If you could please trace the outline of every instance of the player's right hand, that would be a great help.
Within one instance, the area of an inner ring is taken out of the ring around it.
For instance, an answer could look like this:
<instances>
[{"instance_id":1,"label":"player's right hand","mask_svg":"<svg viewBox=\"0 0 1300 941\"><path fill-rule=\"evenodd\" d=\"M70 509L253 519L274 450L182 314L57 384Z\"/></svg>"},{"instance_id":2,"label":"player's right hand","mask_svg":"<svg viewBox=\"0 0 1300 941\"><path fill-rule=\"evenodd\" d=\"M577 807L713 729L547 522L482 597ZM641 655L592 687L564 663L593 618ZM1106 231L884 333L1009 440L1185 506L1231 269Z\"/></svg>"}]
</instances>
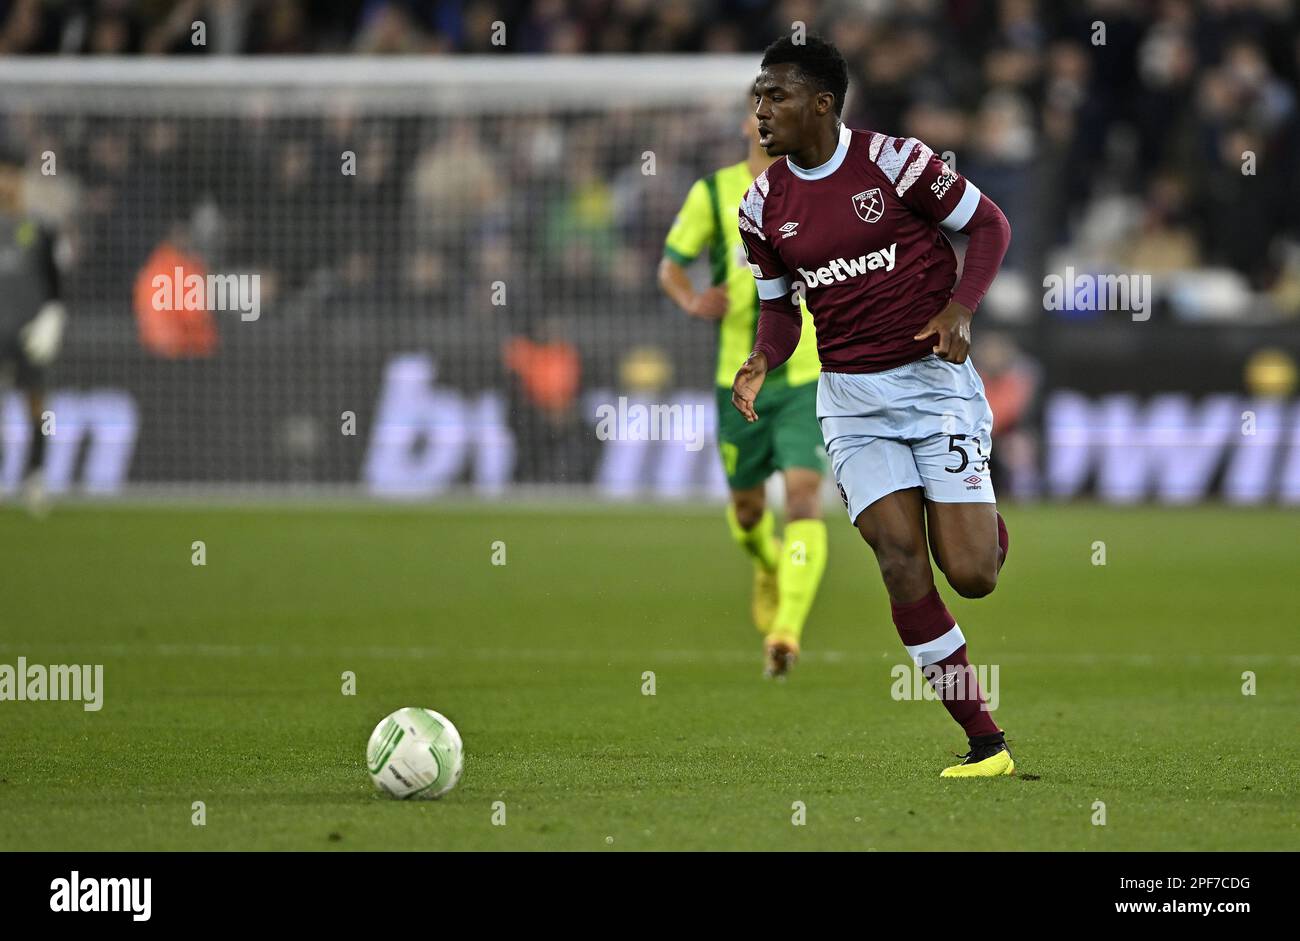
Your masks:
<instances>
[{"instance_id":1,"label":"player's right hand","mask_svg":"<svg viewBox=\"0 0 1300 941\"><path fill-rule=\"evenodd\" d=\"M707 320L719 320L725 316L729 307L729 300L726 288L722 286L715 286L695 295L688 306L687 311L690 315Z\"/></svg>"},{"instance_id":2,"label":"player's right hand","mask_svg":"<svg viewBox=\"0 0 1300 941\"><path fill-rule=\"evenodd\" d=\"M754 403L767 373L767 362L765 354L755 351L749 356L736 375L732 388L732 404L751 424L759 418L754 411Z\"/></svg>"}]
</instances>

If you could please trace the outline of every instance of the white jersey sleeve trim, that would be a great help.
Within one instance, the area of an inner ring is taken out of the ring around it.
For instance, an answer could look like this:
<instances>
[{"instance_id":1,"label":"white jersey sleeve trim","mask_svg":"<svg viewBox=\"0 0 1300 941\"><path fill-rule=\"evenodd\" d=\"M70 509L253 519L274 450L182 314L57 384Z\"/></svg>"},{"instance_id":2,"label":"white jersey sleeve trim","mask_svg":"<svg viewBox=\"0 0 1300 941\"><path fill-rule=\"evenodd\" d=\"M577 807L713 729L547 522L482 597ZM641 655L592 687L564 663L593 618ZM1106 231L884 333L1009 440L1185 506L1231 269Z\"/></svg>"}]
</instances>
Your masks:
<instances>
[{"instance_id":1,"label":"white jersey sleeve trim","mask_svg":"<svg viewBox=\"0 0 1300 941\"><path fill-rule=\"evenodd\" d=\"M970 220L979 205L981 191L968 179L966 183L964 192L957 205L947 217L939 223L942 227L956 231L964 227Z\"/></svg>"},{"instance_id":2,"label":"white jersey sleeve trim","mask_svg":"<svg viewBox=\"0 0 1300 941\"><path fill-rule=\"evenodd\" d=\"M897 183L896 192L900 198L906 193L926 169L933 154L927 146L920 144L916 157L902 173Z\"/></svg>"}]
</instances>

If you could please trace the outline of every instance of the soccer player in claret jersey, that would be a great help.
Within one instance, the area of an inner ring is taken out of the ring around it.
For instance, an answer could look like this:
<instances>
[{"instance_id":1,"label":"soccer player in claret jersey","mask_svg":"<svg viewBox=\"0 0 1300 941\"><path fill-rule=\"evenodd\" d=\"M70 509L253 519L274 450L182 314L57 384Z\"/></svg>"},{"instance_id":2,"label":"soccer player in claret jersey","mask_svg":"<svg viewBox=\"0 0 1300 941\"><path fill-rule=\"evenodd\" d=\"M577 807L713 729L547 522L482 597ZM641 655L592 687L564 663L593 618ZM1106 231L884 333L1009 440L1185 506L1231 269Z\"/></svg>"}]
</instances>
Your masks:
<instances>
[{"instance_id":1,"label":"soccer player in claret jersey","mask_svg":"<svg viewBox=\"0 0 1300 941\"><path fill-rule=\"evenodd\" d=\"M801 295L813 314L821 369L816 411L840 493L852 521L876 556L902 642L969 739L965 761L942 771L947 778L1011 775L1015 765L969 664L965 637L936 590L929 552L953 589L967 599L982 597L994 590L1009 544L989 479L991 412L979 377L968 357L973 312L995 276L1010 240L1010 227L999 208L916 139L848 128L839 120L848 84L846 64L835 47L813 36L798 45L786 36L767 48L753 92L763 150L779 159L755 179L740 206L739 225L762 305L753 351L734 379L731 401L747 420L756 421L755 398L769 371L781 365L799 343ZM946 230L964 232L969 238L961 279Z\"/></svg>"}]
</instances>

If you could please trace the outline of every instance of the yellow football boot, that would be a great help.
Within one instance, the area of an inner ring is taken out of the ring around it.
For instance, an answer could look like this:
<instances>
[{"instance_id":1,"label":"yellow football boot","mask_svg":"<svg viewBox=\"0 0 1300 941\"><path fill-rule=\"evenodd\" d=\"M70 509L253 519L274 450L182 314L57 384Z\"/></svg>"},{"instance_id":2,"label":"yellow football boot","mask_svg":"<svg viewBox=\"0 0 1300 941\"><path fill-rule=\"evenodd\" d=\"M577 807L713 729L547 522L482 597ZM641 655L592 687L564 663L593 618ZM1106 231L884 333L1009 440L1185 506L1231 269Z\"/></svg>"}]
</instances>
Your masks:
<instances>
[{"instance_id":1,"label":"yellow football boot","mask_svg":"<svg viewBox=\"0 0 1300 941\"><path fill-rule=\"evenodd\" d=\"M775 633L768 636L765 641L766 664L764 674L766 678L784 679L793 665L797 662L800 650L798 640L788 634Z\"/></svg>"},{"instance_id":2,"label":"yellow football boot","mask_svg":"<svg viewBox=\"0 0 1300 941\"><path fill-rule=\"evenodd\" d=\"M945 769L941 773L941 777L952 778L985 777L1005 776L1014 774L1015 764L1002 736L999 733L996 737L988 736L985 741L971 740L969 752L962 763Z\"/></svg>"}]
</instances>

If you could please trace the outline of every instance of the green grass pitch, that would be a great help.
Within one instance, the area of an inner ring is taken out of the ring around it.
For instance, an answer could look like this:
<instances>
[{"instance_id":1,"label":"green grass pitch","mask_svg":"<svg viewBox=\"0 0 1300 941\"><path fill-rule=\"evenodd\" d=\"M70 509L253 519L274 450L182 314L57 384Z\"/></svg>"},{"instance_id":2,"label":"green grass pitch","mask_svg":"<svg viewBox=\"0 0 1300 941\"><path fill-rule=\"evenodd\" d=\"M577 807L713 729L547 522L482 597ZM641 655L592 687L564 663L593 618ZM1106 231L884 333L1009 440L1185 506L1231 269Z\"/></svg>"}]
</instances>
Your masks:
<instances>
[{"instance_id":1,"label":"green grass pitch","mask_svg":"<svg viewBox=\"0 0 1300 941\"><path fill-rule=\"evenodd\" d=\"M837 509L828 509L832 557L805 638L805 659L784 685L762 680L759 636L748 622L749 565L730 543L720 508L234 508L62 507L43 523L0 509L0 663L103 663L104 704L96 714L72 702L0 702L0 849L392 849L421 850L860 849L1156 850L1300 848L1297 718L1300 714L1300 583L1294 511L1072 507L1008 507L1013 551L997 592L970 602L939 586L970 641L972 662L999 666L999 721L1009 732L1019 775L990 781L942 781L936 774L965 743L939 703L891 699L891 667L905 660L872 558ZM454 719L467 742L466 774L442 801L403 803L377 797L363 767L365 740L380 717L402 705L430 706ZM206 543L206 566L191 565L193 541ZM356 673L356 695L342 695L344 670ZM192 825L194 801L206 804L206 826ZM656 695L642 695L644 671L654 671ZM1255 673L1256 695L1243 695L1243 672ZM491 564L496 540L505 543L506 565ZM1094 801L1105 802L1106 825L1094 825ZM1105 542L1106 565L1092 564L1096 541ZM807 808L805 825L792 825L795 801ZM492 825L496 801L505 803L505 826Z\"/></svg>"}]
</instances>

